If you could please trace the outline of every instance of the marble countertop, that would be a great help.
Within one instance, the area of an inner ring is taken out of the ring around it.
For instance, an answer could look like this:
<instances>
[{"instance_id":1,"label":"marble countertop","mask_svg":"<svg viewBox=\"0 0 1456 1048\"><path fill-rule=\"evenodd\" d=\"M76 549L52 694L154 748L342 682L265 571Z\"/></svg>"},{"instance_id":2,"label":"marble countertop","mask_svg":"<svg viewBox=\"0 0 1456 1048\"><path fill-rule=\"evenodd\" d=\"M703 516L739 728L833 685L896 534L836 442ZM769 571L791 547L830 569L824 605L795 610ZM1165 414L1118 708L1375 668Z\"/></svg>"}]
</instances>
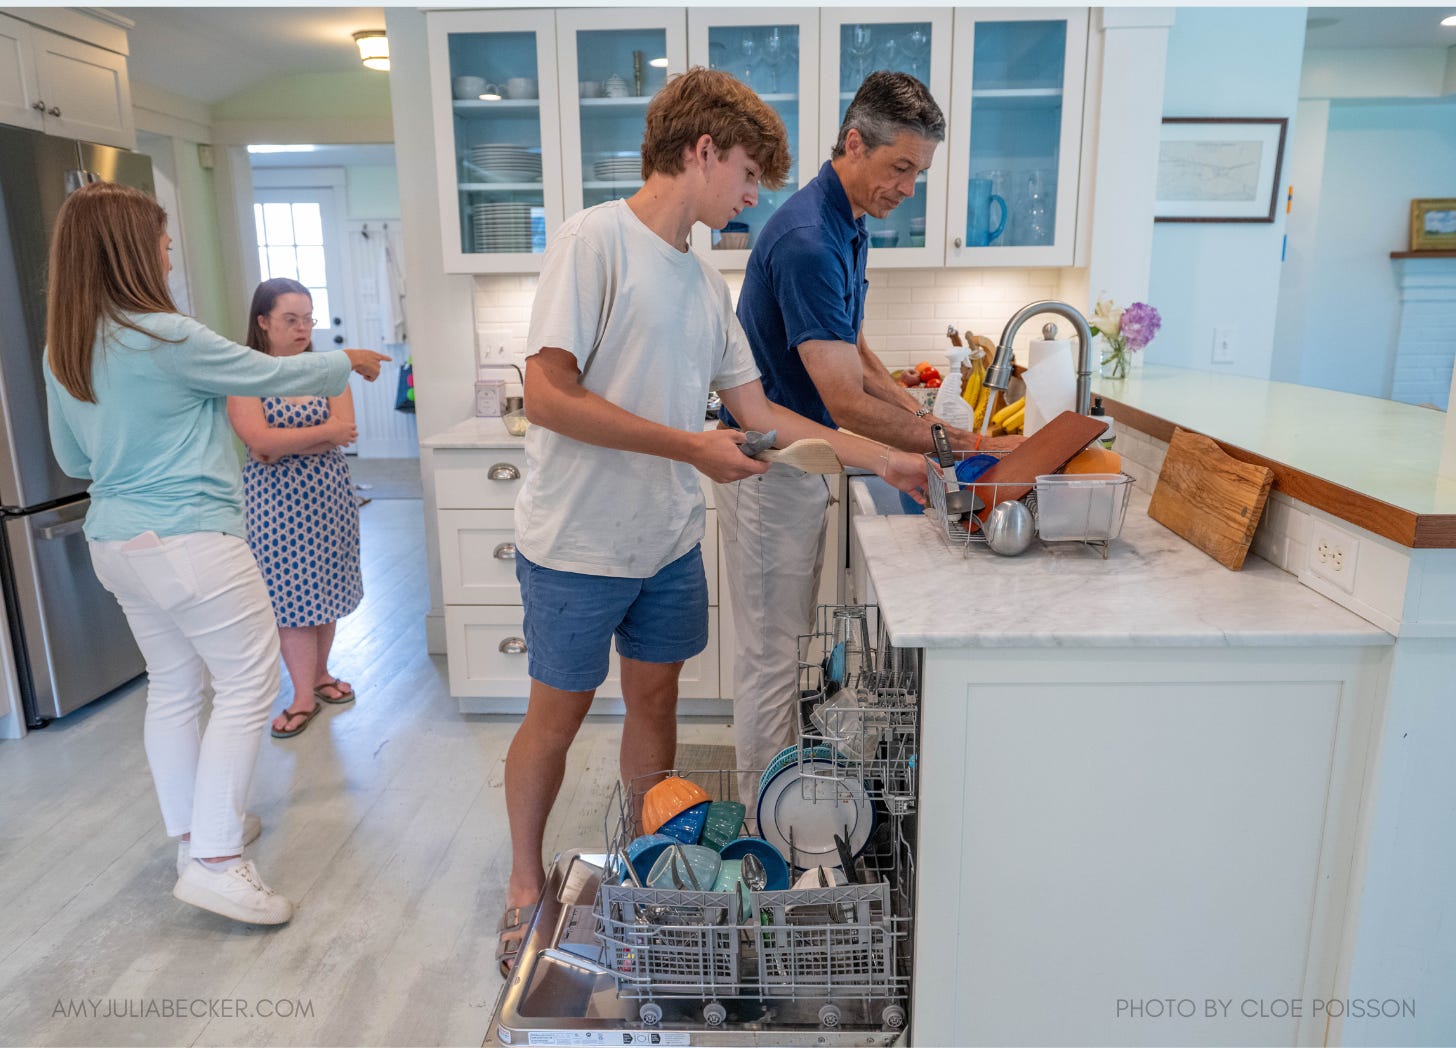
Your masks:
<instances>
[{"instance_id":1,"label":"marble countertop","mask_svg":"<svg viewBox=\"0 0 1456 1048\"><path fill-rule=\"evenodd\" d=\"M905 647L1112 647L1145 646L1231 647L1393 645L1394 637L1300 584L1294 576L1251 555L1240 572L1231 572L1147 516L1148 495L1134 490L1122 533L1104 561L1098 550L1075 543L1038 543L1019 557L1000 557L978 544L965 555L951 550L943 533L925 515L856 515L854 525L892 642ZM863 480L851 481L852 498L867 511L872 502Z\"/></svg>"},{"instance_id":2,"label":"marble countertop","mask_svg":"<svg viewBox=\"0 0 1456 1048\"><path fill-rule=\"evenodd\" d=\"M524 437L512 436L506 429L503 421L498 417L472 417L464 420L444 431L421 441L421 447L440 448L469 448L524 447Z\"/></svg>"},{"instance_id":3,"label":"marble countertop","mask_svg":"<svg viewBox=\"0 0 1456 1048\"><path fill-rule=\"evenodd\" d=\"M1288 383L1150 364L1132 370L1125 380L1094 379L1093 392L1415 514L1456 515L1456 481L1438 475L1447 413L1389 400Z\"/></svg>"}]
</instances>

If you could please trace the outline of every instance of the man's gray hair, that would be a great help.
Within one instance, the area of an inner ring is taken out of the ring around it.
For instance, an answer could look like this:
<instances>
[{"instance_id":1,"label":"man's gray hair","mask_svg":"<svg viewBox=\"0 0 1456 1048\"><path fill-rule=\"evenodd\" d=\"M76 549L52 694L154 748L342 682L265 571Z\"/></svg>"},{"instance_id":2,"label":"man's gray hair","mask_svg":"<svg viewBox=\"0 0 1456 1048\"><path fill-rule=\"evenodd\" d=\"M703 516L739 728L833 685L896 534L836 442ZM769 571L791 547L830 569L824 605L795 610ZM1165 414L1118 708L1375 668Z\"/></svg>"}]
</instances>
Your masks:
<instances>
[{"instance_id":1,"label":"man's gray hair","mask_svg":"<svg viewBox=\"0 0 1456 1048\"><path fill-rule=\"evenodd\" d=\"M923 82L908 74L888 71L874 71L864 80L847 109L831 158L836 159L844 155L848 130L856 128L869 150L891 144L900 133L908 132L937 143L945 138L945 117Z\"/></svg>"}]
</instances>

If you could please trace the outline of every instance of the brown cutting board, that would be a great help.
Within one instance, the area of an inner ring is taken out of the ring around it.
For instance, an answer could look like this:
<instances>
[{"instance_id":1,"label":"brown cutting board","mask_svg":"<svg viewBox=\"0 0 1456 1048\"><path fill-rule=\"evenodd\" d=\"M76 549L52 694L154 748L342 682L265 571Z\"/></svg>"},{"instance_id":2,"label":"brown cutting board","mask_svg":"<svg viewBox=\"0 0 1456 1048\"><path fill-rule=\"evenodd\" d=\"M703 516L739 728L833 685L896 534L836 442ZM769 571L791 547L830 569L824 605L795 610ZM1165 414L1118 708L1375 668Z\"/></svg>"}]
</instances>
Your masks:
<instances>
[{"instance_id":1,"label":"brown cutting board","mask_svg":"<svg viewBox=\"0 0 1456 1048\"><path fill-rule=\"evenodd\" d=\"M1241 569L1272 484L1273 470L1233 459L1208 437L1175 428L1147 514L1231 570Z\"/></svg>"},{"instance_id":2,"label":"brown cutting board","mask_svg":"<svg viewBox=\"0 0 1456 1048\"><path fill-rule=\"evenodd\" d=\"M1059 470L1105 430L1106 422L1072 411L1064 411L978 477L973 489L986 506L977 514L983 521L995 503L1022 498L1033 487L1037 476L1054 473Z\"/></svg>"}]
</instances>

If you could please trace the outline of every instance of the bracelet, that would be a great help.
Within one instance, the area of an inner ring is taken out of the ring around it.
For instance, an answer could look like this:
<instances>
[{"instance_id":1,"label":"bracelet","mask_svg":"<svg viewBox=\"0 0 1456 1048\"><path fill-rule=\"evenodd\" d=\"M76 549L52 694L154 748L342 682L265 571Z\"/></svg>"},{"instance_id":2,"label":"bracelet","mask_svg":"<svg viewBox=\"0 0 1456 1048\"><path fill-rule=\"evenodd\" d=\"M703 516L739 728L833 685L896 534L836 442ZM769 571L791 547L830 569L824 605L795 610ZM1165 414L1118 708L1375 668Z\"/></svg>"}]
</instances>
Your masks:
<instances>
[{"instance_id":1,"label":"bracelet","mask_svg":"<svg viewBox=\"0 0 1456 1048\"><path fill-rule=\"evenodd\" d=\"M932 408L926 407L915 412L914 414L916 418L922 418L932 413Z\"/></svg>"}]
</instances>

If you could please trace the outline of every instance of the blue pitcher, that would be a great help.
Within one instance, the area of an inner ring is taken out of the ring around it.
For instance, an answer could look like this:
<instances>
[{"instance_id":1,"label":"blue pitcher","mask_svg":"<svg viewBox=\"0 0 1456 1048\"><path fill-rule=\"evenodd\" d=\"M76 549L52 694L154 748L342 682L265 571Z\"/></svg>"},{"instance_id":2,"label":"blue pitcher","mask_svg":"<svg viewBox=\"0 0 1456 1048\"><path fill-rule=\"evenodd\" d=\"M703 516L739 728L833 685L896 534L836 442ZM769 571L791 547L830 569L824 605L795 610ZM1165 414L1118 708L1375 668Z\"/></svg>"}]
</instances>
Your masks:
<instances>
[{"instance_id":1,"label":"blue pitcher","mask_svg":"<svg viewBox=\"0 0 1456 1048\"><path fill-rule=\"evenodd\" d=\"M968 208L967 239L968 245L974 247L987 246L996 240L1004 230L1008 213L1005 199L992 192L993 183L990 179L974 178L968 182ZM1000 206L1000 219L992 229L990 221L991 207L993 203Z\"/></svg>"}]
</instances>

